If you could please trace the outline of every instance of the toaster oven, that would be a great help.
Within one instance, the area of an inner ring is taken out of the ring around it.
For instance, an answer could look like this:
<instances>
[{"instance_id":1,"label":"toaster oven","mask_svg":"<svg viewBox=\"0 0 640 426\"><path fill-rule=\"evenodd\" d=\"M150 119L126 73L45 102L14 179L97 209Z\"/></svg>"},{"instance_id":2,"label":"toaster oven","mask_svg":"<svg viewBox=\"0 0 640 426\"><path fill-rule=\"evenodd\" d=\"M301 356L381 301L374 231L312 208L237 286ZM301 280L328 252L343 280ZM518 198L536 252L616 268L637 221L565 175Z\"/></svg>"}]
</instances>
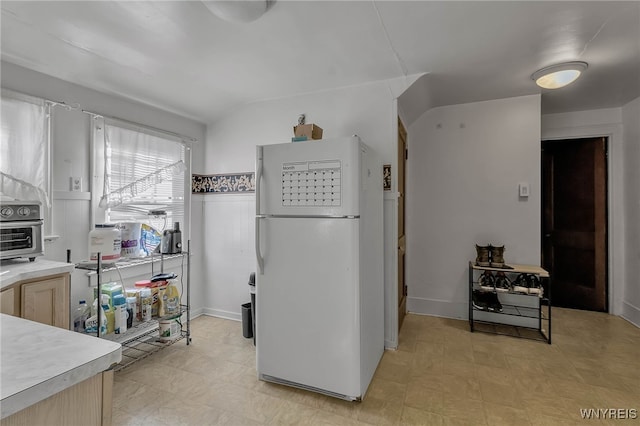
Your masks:
<instances>
[{"instance_id":1,"label":"toaster oven","mask_svg":"<svg viewBox=\"0 0 640 426\"><path fill-rule=\"evenodd\" d=\"M39 202L16 201L2 201L0 204L0 260L23 257L33 261L36 257L44 254L43 218L41 212L41 206Z\"/></svg>"}]
</instances>

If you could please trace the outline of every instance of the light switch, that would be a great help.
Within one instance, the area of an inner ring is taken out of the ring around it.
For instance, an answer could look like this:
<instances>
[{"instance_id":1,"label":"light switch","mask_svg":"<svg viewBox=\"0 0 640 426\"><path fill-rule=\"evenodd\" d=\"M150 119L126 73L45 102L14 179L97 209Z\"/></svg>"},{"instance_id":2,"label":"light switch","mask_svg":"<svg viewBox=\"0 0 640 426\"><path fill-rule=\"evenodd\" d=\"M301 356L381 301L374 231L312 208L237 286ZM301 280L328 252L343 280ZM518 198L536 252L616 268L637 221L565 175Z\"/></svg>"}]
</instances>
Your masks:
<instances>
[{"instance_id":1,"label":"light switch","mask_svg":"<svg viewBox=\"0 0 640 426\"><path fill-rule=\"evenodd\" d=\"M530 189L529 184L525 182L522 182L518 184L519 192L519 196L522 197L528 197L530 193Z\"/></svg>"}]
</instances>

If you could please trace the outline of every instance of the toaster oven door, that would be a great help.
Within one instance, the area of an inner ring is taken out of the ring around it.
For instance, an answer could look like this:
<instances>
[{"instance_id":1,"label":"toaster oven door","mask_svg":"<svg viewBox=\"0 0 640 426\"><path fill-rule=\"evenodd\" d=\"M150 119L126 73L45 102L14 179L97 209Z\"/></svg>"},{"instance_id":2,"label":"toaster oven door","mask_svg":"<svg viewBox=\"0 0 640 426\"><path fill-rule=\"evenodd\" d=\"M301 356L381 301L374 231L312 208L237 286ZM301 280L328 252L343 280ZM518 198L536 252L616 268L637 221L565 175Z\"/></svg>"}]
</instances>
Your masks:
<instances>
[{"instance_id":1,"label":"toaster oven door","mask_svg":"<svg viewBox=\"0 0 640 426\"><path fill-rule=\"evenodd\" d=\"M13 222L6 222L0 223L0 258L4 259L20 257L29 257L32 261L35 257L43 254L42 221L22 222L17 221Z\"/></svg>"}]
</instances>

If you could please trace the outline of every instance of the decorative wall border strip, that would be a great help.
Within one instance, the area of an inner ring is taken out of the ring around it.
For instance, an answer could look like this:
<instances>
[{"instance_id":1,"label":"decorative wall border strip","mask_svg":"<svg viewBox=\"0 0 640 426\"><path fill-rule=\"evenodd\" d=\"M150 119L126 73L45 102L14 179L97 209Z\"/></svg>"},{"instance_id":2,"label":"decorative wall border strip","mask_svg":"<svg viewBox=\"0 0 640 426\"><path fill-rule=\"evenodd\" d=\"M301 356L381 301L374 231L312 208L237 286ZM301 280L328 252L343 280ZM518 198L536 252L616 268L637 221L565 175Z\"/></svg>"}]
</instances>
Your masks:
<instances>
[{"instance_id":1,"label":"decorative wall border strip","mask_svg":"<svg viewBox=\"0 0 640 426\"><path fill-rule=\"evenodd\" d=\"M391 166L390 164L387 164L383 165L383 190L386 191L390 191L391 189Z\"/></svg>"},{"instance_id":2,"label":"decorative wall border strip","mask_svg":"<svg viewBox=\"0 0 640 426\"><path fill-rule=\"evenodd\" d=\"M242 193L255 192L255 172L247 172L243 173L221 174L206 175L192 174L192 193L196 194L207 193Z\"/></svg>"}]
</instances>

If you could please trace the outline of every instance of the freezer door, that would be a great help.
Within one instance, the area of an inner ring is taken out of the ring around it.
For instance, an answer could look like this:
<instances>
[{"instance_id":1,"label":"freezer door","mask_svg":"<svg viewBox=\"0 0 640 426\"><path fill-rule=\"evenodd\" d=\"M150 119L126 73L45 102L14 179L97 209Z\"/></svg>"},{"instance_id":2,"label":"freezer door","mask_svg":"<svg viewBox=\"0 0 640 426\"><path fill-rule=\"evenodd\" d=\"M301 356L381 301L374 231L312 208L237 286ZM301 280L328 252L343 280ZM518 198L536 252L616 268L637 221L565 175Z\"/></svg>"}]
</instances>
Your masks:
<instances>
[{"instance_id":1,"label":"freezer door","mask_svg":"<svg viewBox=\"0 0 640 426\"><path fill-rule=\"evenodd\" d=\"M360 155L361 143L358 136L346 138L259 146L257 150L256 185L258 200L257 215L322 216L355 216L359 214L358 201L360 182Z\"/></svg>"},{"instance_id":2,"label":"freezer door","mask_svg":"<svg viewBox=\"0 0 640 426\"><path fill-rule=\"evenodd\" d=\"M257 313L257 366L259 377L266 375L290 382L356 398L360 396L360 325L358 255L358 219L294 218L261 218L261 237L264 260L264 275L257 275L256 291Z\"/></svg>"}]
</instances>

